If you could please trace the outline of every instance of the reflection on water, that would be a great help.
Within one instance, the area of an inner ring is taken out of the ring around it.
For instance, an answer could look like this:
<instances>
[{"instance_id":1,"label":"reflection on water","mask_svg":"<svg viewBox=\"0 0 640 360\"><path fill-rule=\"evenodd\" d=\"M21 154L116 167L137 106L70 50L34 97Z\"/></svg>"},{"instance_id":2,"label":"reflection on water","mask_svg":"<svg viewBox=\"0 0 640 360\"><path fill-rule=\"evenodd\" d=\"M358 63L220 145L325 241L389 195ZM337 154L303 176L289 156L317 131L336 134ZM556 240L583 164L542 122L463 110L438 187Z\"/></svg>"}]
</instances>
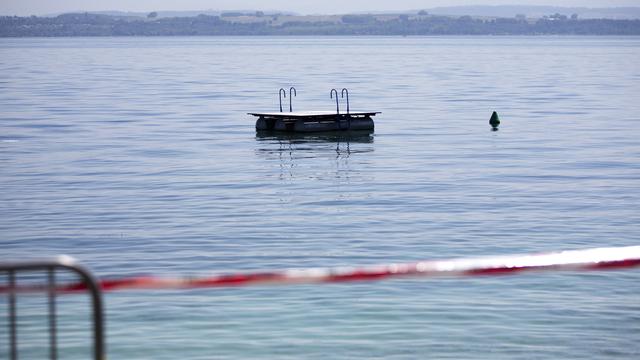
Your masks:
<instances>
[{"instance_id":1,"label":"reflection on water","mask_svg":"<svg viewBox=\"0 0 640 360\"><path fill-rule=\"evenodd\" d=\"M373 146L359 147L352 147L352 144L372 144L374 140L372 131L361 131L357 132L337 132L306 134L296 133L268 132L257 132L256 137L257 142L264 145L257 148L256 152L260 154L276 154L280 155L284 152L289 152L293 157L293 152L299 153L300 157L315 157L315 154L320 155L324 155L328 152L334 152L336 159L343 158L348 158L351 154L373 152Z\"/></svg>"},{"instance_id":2,"label":"reflection on water","mask_svg":"<svg viewBox=\"0 0 640 360\"><path fill-rule=\"evenodd\" d=\"M327 176L332 178L349 180L352 172L351 166L349 161L351 156L356 154L374 152L373 143L374 139L372 131L357 131L304 134L300 133L266 132L261 131L256 134L257 145L256 154L266 160L277 161L280 169L280 180L293 179L299 177L321 179ZM333 166L329 167L318 167L313 165L316 161L330 160ZM317 172L321 168L330 172L323 171Z\"/></svg>"}]
</instances>

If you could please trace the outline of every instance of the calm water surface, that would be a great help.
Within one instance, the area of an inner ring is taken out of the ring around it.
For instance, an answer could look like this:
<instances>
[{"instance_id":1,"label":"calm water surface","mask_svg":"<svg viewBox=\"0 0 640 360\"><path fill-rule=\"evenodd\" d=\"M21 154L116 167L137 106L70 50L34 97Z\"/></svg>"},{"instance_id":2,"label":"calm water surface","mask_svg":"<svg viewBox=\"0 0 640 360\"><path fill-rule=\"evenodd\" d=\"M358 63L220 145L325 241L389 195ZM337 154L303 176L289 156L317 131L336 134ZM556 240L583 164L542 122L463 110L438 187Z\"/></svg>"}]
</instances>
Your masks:
<instances>
[{"instance_id":1,"label":"calm water surface","mask_svg":"<svg viewBox=\"0 0 640 360\"><path fill-rule=\"evenodd\" d=\"M0 39L0 242L2 259L44 257L60 254L75 256L101 276L191 274L237 270L373 264L428 259L640 244L640 37L486 37L364 38L126 38ZM180 291L138 291L106 295L109 359L416 359L636 359L640 357L640 271L615 272L544 274L499 278L391 281L361 284ZM245 112L278 109L277 89L295 85L294 110L331 110L330 88L349 88L352 110L382 111L373 134L312 136L256 134L253 119ZM61 298L61 353L71 359L87 358L86 299L80 295ZM20 297L23 358L46 357L42 298ZM491 132L487 121L495 109L503 119L499 132ZM0 327L6 329L6 299L1 299ZM0 331L0 354L7 354L8 335Z\"/></svg>"}]
</instances>

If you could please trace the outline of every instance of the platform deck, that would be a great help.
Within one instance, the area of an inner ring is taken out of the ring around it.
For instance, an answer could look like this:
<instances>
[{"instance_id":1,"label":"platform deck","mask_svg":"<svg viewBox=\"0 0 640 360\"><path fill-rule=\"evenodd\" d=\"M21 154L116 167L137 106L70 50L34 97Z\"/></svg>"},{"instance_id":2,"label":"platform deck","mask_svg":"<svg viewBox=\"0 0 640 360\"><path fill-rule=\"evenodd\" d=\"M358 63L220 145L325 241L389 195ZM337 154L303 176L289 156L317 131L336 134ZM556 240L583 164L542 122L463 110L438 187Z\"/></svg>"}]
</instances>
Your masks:
<instances>
[{"instance_id":1,"label":"platform deck","mask_svg":"<svg viewBox=\"0 0 640 360\"><path fill-rule=\"evenodd\" d=\"M283 119L291 118L293 119L316 118L321 117L334 118L337 116L351 116L355 117L366 116L374 116L381 112L359 112L339 113L328 111L302 111L300 112L281 112L247 113L250 115L261 117L265 117Z\"/></svg>"}]
</instances>

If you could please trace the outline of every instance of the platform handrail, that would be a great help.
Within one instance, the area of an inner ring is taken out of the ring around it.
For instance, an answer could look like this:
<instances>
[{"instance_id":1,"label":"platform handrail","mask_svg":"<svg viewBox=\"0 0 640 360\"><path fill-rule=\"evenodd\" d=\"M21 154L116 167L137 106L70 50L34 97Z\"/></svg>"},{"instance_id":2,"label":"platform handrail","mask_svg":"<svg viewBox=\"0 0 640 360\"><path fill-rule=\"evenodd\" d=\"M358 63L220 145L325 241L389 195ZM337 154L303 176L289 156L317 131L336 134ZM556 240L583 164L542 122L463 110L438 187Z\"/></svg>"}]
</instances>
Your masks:
<instances>
[{"instance_id":1,"label":"platform handrail","mask_svg":"<svg viewBox=\"0 0 640 360\"><path fill-rule=\"evenodd\" d=\"M280 88L279 91L279 98L280 112L283 112L282 105L282 97L283 95L286 99L286 90L282 88Z\"/></svg>"},{"instance_id":2,"label":"platform handrail","mask_svg":"<svg viewBox=\"0 0 640 360\"><path fill-rule=\"evenodd\" d=\"M338 91L335 89L331 89L330 94L330 96L333 100L333 95L334 91L336 95L335 100L336 98L336 112L339 116L339 106Z\"/></svg>"},{"instance_id":3,"label":"platform handrail","mask_svg":"<svg viewBox=\"0 0 640 360\"><path fill-rule=\"evenodd\" d=\"M289 92L290 111L291 113L292 111L292 98L294 96L297 97L297 92L295 88L296 87L292 87L294 86L290 87ZM293 96L292 95L292 89L293 91Z\"/></svg>"},{"instance_id":4,"label":"platform handrail","mask_svg":"<svg viewBox=\"0 0 640 360\"><path fill-rule=\"evenodd\" d=\"M16 274L21 272L46 271L47 275L48 308L49 326L50 359L57 359L56 298L57 288L55 280L56 270L66 270L78 274L86 291L90 294L92 306L93 334L94 344L92 358L96 360L105 360L105 341L102 291L100 283L87 268L77 263L76 259L66 256L60 256L53 259L9 262L0 262L0 271L8 274L9 285L7 291L9 310L9 359L18 360L18 345L16 295L18 291Z\"/></svg>"},{"instance_id":5,"label":"platform handrail","mask_svg":"<svg viewBox=\"0 0 640 360\"><path fill-rule=\"evenodd\" d=\"M341 97L345 98L344 97L346 91L347 110L347 114L351 113L350 112L349 98L349 94L348 89L344 88L341 91Z\"/></svg>"}]
</instances>

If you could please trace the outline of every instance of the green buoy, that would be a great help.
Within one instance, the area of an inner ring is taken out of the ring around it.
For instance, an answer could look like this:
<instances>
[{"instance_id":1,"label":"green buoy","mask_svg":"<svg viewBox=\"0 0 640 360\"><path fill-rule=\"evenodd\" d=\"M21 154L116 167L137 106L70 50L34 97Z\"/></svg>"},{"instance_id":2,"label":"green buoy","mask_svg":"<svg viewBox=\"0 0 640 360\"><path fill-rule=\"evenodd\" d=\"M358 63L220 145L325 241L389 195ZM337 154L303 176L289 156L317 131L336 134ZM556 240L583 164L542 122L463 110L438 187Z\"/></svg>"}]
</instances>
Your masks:
<instances>
[{"instance_id":1,"label":"green buoy","mask_svg":"<svg viewBox=\"0 0 640 360\"><path fill-rule=\"evenodd\" d=\"M500 123L500 120L498 115L497 112L494 111L489 121L490 124L493 129L493 130L497 130L498 127Z\"/></svg>"}]
</instances>

